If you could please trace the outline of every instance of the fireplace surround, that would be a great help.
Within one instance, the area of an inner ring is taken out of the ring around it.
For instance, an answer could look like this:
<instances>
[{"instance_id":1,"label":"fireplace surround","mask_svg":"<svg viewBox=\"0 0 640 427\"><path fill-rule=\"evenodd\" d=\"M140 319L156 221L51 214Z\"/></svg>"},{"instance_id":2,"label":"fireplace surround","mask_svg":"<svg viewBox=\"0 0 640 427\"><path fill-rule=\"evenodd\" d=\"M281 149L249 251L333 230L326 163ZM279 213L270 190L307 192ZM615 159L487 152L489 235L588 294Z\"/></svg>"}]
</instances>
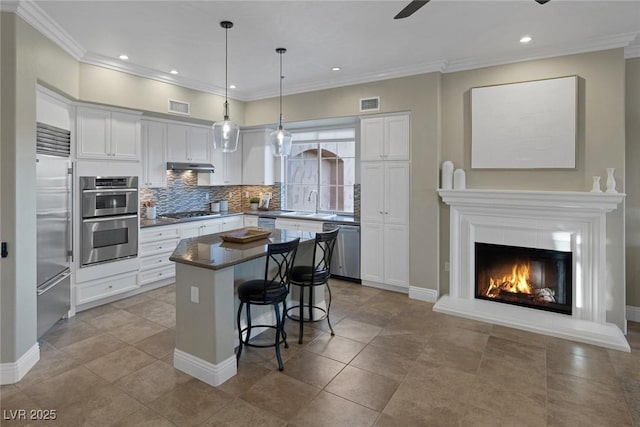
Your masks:
<instances>
[{"instance_id":1,"label":"fireplace surround","mask_svg":"<svg viewBox=\"0 0 640 427\"><path fill-rule=\"evenodd\" d=\"M441 297L433 307L436 311L601 346L624 351L631 350L619 326L607 322L606 214L617 208L624 198L624 194L572 192L498 190L438 190L439 194L450 207L450 293ZM571 304L570 313L553 312L476 298L475 272L476 243L530 248L571 253Z\"/></svg>"}]
</instances>

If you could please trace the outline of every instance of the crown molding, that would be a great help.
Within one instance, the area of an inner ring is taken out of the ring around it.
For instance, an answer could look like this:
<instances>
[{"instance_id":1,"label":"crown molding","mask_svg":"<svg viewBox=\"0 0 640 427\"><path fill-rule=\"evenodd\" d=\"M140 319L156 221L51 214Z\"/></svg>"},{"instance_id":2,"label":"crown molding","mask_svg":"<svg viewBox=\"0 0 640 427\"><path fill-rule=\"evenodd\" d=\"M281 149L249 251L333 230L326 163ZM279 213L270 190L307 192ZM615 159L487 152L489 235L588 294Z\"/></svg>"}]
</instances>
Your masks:
<instances>
[{"instance_id":1,"label":"crown molding","mask_svg":"<svg viewBox=\"0 0 640 427\"><path fill-rule=\"evenodd\" d=\"M625 59L629 59L636 58L640 57L640 44L636 44L625 47L624 51L624 55Z\"/></svg>"},{"instance_id":2,"label":"crown molding","mask_svg":"<svg viewBox=\"0 0 640 427\"><path fill-rule=\"evenodd\" d=\"M83 63L113 70L165 83L176 85L190 89L222 96L224 97L225 93L224 88L204 83L198 80L186 78L181 76L175 76L146 67L128 63L123 63L113 58L93 53L87 53L79 61ZM245 101L245 99L234 97L234 99Z\"/></svg>"},{"instance_id":3,"label":"crown molding","mask_svg":"<svg viewBox=\"0 0 640 427\"><path fill-rule=\"evenodd\" d=\"M448 73L508 64L548 58L562 56L619 48L628 46L630 42L634 40L639 32L631 32L610 36L591 39L579 45L574 45L556 46L549 48L543 48L527 50L520 54L503 56L491 58L470 58L450 61L444 73Z\"/></svg>"},{"instance_id":4,"label":"crown molding","mask_svg":"<svg viewBox=\"0 0 640 427\"><path fill-rule=\"evenodd\" d=\"M0 4L0 12L2 12L15 13L18 7L19 1L17 0L3 0Z\"/></svg>"},{"instance_id":5,"label":"crown molding","mask_svg":"<svg viewBox=\"0 0 640 427\"><path fill-rule=\"evenodd\" d=\"M629 45L638 37L639 31L592 39L578 45L554 46L549 48L525 49L522 53L491 58L466 58L454 60L441 60L374 72L361 75L300 84L289 85L282 95L290 95L404 77L433 72L447 73L547 58L623 47L625 59L640 57L640 44ZM37 5L32 0L1 0L0 11L16 13L20 17L80 62L166 83L221 96L225 94L224 88L208 84L201 81L180 76L175 76L143 66L120 62L112 58L89 52ZM234 91L232 98L239 101L251 101L275 97L280 93L275 87L253 92Z\"/></svg>"},{"instance_id":6,"label":"crown molding","mask_svg":"<svg viewBox=\"0 0 640 427\"><path fill-rule=\"evenodd\" d=\"M424 63L405 67L373 72L357 76L347 77L322 81L318 82L288 85L287 90L283 91L283 95L292 95L302 93L329 89L372 82L404 77L434 72L443 72L446 68L447 62L445 59L432 62ZM276 88L254 92L248 101L251 101L275 97L280 94Z\"/></svg>"},{"instance_id":7,"label":"crown molding","mask_svg":"<svg viewBox=\"0 0 640 427\"><path fill-rule=\"evenodd\" d=\"M78 42L37 5L33 1L20 0L17 4L15 13L26 22L59 46L77 60L79 60L85 55L86 51Z\"/></svg>"}]
</instances>

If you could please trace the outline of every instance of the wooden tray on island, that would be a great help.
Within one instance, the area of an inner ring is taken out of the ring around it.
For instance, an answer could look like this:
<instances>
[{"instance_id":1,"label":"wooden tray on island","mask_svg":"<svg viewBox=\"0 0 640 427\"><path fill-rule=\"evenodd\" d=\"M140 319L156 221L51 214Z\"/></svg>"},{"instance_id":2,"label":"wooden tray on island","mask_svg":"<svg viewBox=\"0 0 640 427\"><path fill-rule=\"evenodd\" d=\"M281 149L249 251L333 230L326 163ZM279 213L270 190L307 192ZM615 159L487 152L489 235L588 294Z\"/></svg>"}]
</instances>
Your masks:
<instances>
[{"instance_id":1,"label":"wooden tray on island","mask_svg":"<svg viewBox=\"0 0 640 427\"><path fill-rule=\"evenodd\" d=\"M264 228L256 227L246 227L246 228L235 230L226 234L219 235L223 241L235 243L246 243L255 241L260 240L266 238L271 234L273 230Z\"/></svg>"}]
</instances>

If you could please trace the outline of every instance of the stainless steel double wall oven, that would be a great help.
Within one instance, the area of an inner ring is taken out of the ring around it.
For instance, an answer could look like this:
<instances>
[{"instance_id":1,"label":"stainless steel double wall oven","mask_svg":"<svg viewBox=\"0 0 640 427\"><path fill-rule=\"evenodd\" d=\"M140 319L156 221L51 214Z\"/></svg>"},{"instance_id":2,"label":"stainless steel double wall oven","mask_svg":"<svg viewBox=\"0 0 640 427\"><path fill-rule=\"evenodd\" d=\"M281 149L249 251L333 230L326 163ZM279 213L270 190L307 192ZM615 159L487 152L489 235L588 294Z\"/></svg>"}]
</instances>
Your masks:
<instances>
[{"instance_id":1,"label":"stainless steel double wall oven","mask_svg":"<svg viewBox=\"0 0 640 427\"><path fill-rule=\"evenodd\" d=\"M137 256L138 240L138 208L139 204L138 189L138 177L134 176L118 177L80 177L81 203L82 209L81 246L81 265L84 266Z\"/></svg>"}]
</instances>

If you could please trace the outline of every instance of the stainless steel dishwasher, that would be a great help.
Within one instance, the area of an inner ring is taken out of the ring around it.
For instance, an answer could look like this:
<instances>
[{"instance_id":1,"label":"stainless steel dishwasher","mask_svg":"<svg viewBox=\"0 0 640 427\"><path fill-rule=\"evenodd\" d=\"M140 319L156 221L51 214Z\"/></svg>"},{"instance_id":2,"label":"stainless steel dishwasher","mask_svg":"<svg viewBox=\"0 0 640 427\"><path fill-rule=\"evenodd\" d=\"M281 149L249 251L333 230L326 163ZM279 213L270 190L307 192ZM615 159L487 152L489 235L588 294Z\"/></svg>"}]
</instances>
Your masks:
<instances>
[{"instance_id":1,"label":"stainless steel dishwasher","mask_svg":"<svg viewBox=\"0 0 640 427\"><path fill-rule=\"evenodd\" d=\"M348 225L341 223L333 223L329 222L323 224L323 230L328 231L336 228L340 229L337 239L331 265L331 276L341 279L352 281L357 283L361 283L360 274L360 225Z\"/></svg>"}]
</instances>

